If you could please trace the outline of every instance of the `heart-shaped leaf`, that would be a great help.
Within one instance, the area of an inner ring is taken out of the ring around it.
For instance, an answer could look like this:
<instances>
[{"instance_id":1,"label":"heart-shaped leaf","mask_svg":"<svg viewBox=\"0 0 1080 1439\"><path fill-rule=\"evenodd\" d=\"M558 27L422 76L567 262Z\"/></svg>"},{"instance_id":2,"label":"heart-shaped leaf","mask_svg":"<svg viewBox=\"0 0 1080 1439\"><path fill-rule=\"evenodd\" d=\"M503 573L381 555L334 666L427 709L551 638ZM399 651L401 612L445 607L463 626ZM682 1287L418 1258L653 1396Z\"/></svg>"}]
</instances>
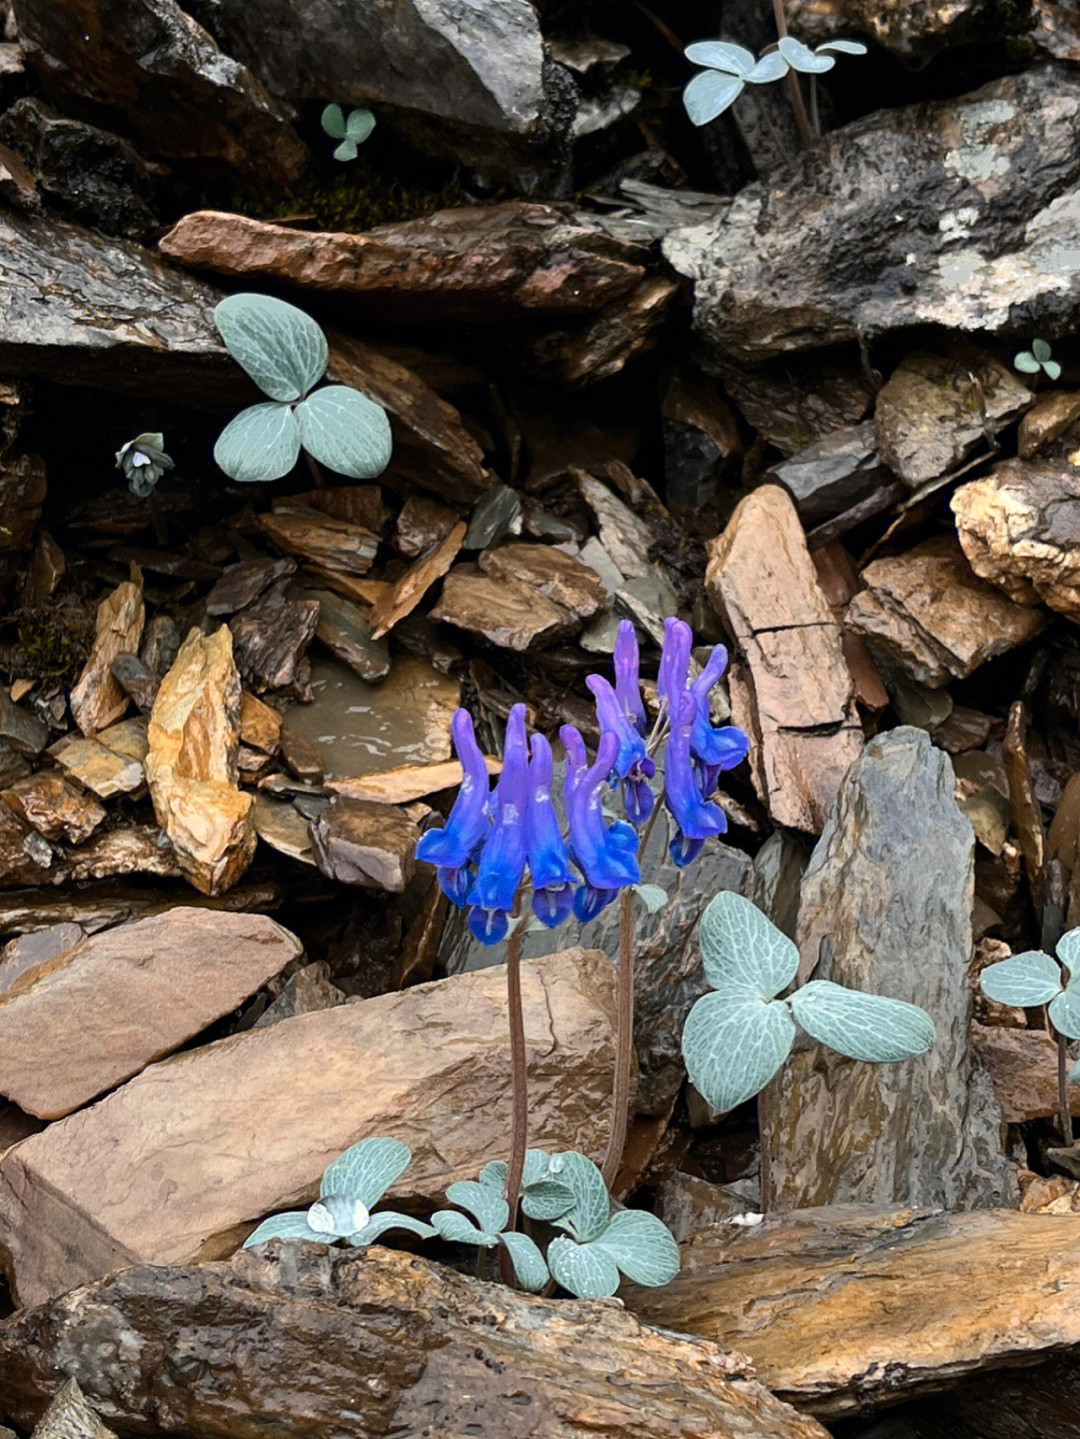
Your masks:
<instances>
[{"instance_id":1,"label":"heart-shaped leaf","mask_svg":"<svg viewBox=\"0 0 1080 1439\"><path fill-rule=\"evenodd\" d=\"M712 899L702 915L699 933L699 945L707 979L714 989L725 983L735 982L753 991L763 1000L771 1000L790 984L798 971L799 955L797 947L750 901L733 891L722 891Z\"/></svg>"},{"instance_id":2,"label":"heart-shaped leaf","mask_svg":"<svg viewBox=\"0 0 1080 1439\"><path fill-rule=\"evenodd\" d=\"M1076 928L1062 935L1055 948L1055 952L1067 969L1070 979L1074 977L1080 977L1080 928Z\"/></svg>"},{"instance_id":3,"label":"heart-shaped leaf","mask_svg":"<svg viewBox=\"0 0 1080 1439\"><path fill-rule=\"evenodd\" d=\"M320 1195L341 1194L362 1202L370 1211L407 1167L411 1159L411 1149L401 1141L387 1137L372 1137L353 1144L330 1164L324 1172L320 1186Z\"/></svg>"},{"instance_id":4,"label":"heart-shaped leaf","mask_svg":"<svg viewBox=\"0 0 1080 1439\"><path fill-rule=\"evenodd\" d=\"M333 151L333 158L342 162L351 160L356 158L358 151L356 143L352 140L346 137Z\"/></svg>"},{"instance_id":5,"label":"heart-shaped leaf","mask_svg":"<svg viewBox=\"0 0 1080 1439\"><path fill-rule=\"evenodd\" d=\"M351 111L346 122L346 135L357 146L363 143L370 135L375 125L375 117L369 110L362 108L356 108Z\"/></svg>"},{"instance_id":6,"label":"heart-shaped leaf","mask_svg":"<svg viewBox=\"0 0 1080 1439\"><path fill-rule=\"evenodd\" d=\"M1051 350L1049 343L1042 339L1035 339L1032 344L1031 351L1033 356L1040 364L1044 364L1050 358Z\"/></svg>"},{"instance_id":7,"label":"heart-shaped leaf","mask_svg":"<svg viewBox=\"0 0 1080 1439\"><path fill-rule=\"evenodd\" d=\"M473 1215L483 1231L490 1235L498 1235L509 1222L509 1208L504 1197L489 1186L473 1181L460 1181L450 1185L445 1192L445 1197L452 1203L467 1210Z\"/></svg>"},{"instance_id":8,"label":"heart-shaped leaf","mask_svg":"<svg viewBox=\"0 0 1080 1439\"><path fill-rule=\"evenodd\" d=\"M740 45L716 40L712 41L695 42L685 48L684 54L692 63L703 66L735 76L746 77L755 66L755 57L751 51Z\"/></svg>"},{"instance_id":9,"label":"heart-shaped leaf","mask_svg":"<svg viewBox=\"0 0 1080 1439\"><path fill-rule=\"evenodd\" d=\"M1034 374L1038 373L1040 369L1040 365L1037 359L1029 352L1019 352L1014 359L1014 367L1022 372Z\"/></svg>"},{"instance_id":10,"label":"heart-shaped leaf","mask_svg":"<svg viewBox=\"0 0 1080 1439\"><path fill-rule=\"evenodd\" d=\"M308 1222L308 1216L306 1212L289 1212L273 1216L261 1222L244 1243L243 1248L247 1249L275 1238L304 1240L323 1243L333 1243L333 1237L313 1231Z\"/></svg>"},{"instance_id":11,"label":"heart-shaped leaf","mask_svg":"<svg viewBox=\"0 0 1080 1439\"><path fill-rule=\"evenodd\" d=\"M376 1240L384 1232L391 1229L404 1229L425 1239L434 1237L437 1231L434 1227L412 1217L389 1210L385 1210L373 1215L367 1225L361 1230L348 1237L348 1244L359 1247L365 1247Z\"/></svg>"},{"instance_id":12,"label":"heart-shaped leaf","mask_svg":"<svg viewBox=\"0 0 1080 1439\"><path fill-rule=\"evenodd\" d=\"M345 138L346 132L346 127L344 115L340 106L336 104L330 104L323 110L321 118L321 126L325 133L332 138L340 140Z\"/></svg>"},{"instance_id":13,"label":"heart-shaped leaf","mask_svg":"<svg viewBox=\"0 0 1080 1439\"><path fill-rule=\"evenodd\" d=\"M295 411L303 446L315 459L340 474L353 478L373 478L384 470L391 456L391 433L388 418L383 408L358 391L346 386L330 385L318 390L297 407Z\"/></svg>"},{"instance_id":14,"label":"heart-shaped leaf","mask_svg":"<svg viewBox=\"0 0 1080 1439\"><path fill-rule=\"evenodd\" d=\"M602 1234L593 1243L591 1248L600 1249L609 1256L626 1277L638 1284L656 1287L669 1283L679 1271L679 1249L673 1235L655 1215L639 1210L623 1210L613 1215Z\"/></svg>"},{"instance_id":15,"label":"heart-shaped leaf","mask_svg":"<svg viewBox=\"0 0 1080 1439\"><path fill-rule=\"evenodd\" d=\"M1080 1039L1080 978L1067 986L1063 991L1050 1002L1048 1009L1048 1016L1055 1029L1061 1034L1071 1039Z\"/></svg>"},{"instance_id":16,"label":"heart-shaped leaf","mask_svg":"<svg viewBox=\"0 0 1080 1439\"><path fill-rule=\"evenodd\" d=\"M509 1253L517 1278L523 1289L529 1292L538 1292L548 1283L549 1273L541 1251L529 1236L514 1231L500 1234L500 1240Z\"/></svg>"},{"instance_id":17,"label":"heart-shaped leaf","mask_svg":"<svg viewBox=\"0 0 1080 1439\"><path fill-rule=\"evenodd\" d=\"M560 1286L579 1299L597 1299L612 1296L619 1286L619 1270L609 1255L591 1243L583 1245L560 1235L548 1245L547 1262L552 1276Z\"/></svg>"},{"instance_id":18,"label":"heart-shaped leaf","mask_svg":"<svg viewBox=\"0 0 1080 1439\"><path fill-rule=\"evenodd\" d=\"M610 1216L610 1198L602 1176L597 1166L584 1155L574 1151L567 1151L558 1157L564 1162L557 1181L568 1187L574 1195L574 1207L555 1221L560 1228L565 1228L583 1242L593 1239L602 1231Z\"/></svg>"},{"instance_id":19,"label":"heart-shaped leaf","mask_svg":"<svg viewBox=\"0 0 1080 1439\"><path fill-rule=\"evenodd\" d=\"M682 1051L690 1079L711 1107L724 1113L754 1096L773 1078L787 1058L797 1031L786 1002L762 1000L752 992L731 983L695 1001L683 1030Z\"/></svg>"},{"instance_id":20,"label":"heart-shaped leaf","mask_svg":"<svg viewBox=\"0 0 1080 1439\"><path fill-rule=\"evenodd\" d=\"M745 82L741 78L721 73L715 70L706 70L692 79L685 88L683 94L683 103L691 123L700 127L712 121L730 107L742 92Z\"/></svg>"},{"instance_id":21,"label":"heart-shaped leaf","mask_svg":"<svg viewBox=\"0 0 1080 1439\"><path fill-rule=\"evenodd\" d=\"M476 1226L467 1217L456 1210L439 1210L431 1215L431 1224L441 1237L447 1241L470 1244L488 1248L493 1247L498 1243L498 1233L490 1233Z\"/></svg>"},{"instance_id":22,"label":"heart-shaped leaf","mask_svg":"<svg viewBox=\"0 0 1080 1439\"><path fill-rule=\"evenodd\" d=\"M541 1180L523 1189L521 1203L523 1212L530 1218L538 1220L553 1221L565 1215L573 1208L576 1201L574 1193L566 1184L553 1180Z\"/></svg>"},{"instance_id":23,"label":"heart-shaped leaf","mask_svg":"<svg viewBox=\"0 0 1080 1439\"><path fill-rule=\"evenodd\" d=\"M240 293L226 298L215 307L214 320L231 355L271 399L286 402L298 400L322 377L328 363L328 345L322 330L305 312L284 301L253 293Z\"/></svg>"},{"instance_id":24,"label":"heart-shaped leaf","mask_svg":"<svg viewBox=\"0 0 1080 1439\"><path fill-rule=\"evenodd\" d=\"M815 74L825 73L836 65L835 59L829 55L817 54L792 36L786 36L779 40L778 48L780 53L792 68L802 73Z\"/></svg>"},{"instance_id":25,"label":"heart-shaped leaf","mask_svg":"<svg viewBox=\"0 0 1080 1439\"><path fill-rule=\"evenodd\" d=\"M983 991L990 999L1003 1004L1028 1008L1047 1003L1064 988L1060 967L1050 956L1041 951L1028 951L991 965L981 971L979 978Z\"/></svg>"},{"instance_id":26,"label":"heart-shaped leaf","mask_svg":"<svg viewBox=\"0 0 1080 1439\"><path fill-rule=\"evenodd\" d=\"M860 992L824 980L814 980L794 992L789 1001L795 1020L811 1037L850 1058L868 1062L894 1062L923 1054L933 1045L935 1037L933 1022L924 1010L913 1004L879 995Z\"/></svg>"},{"instance_id":27,"label":"heart-shaped leaf","mask_svg":"<svg viewBox=\"0 0 1080 1439\"><path fill-rule=\"evenodd\" d=\"M216 441L213 452L216 463L231 478L240 482L263 482L278 479L289 473L295 465L300 451L300 431L290 406L282 403L261 403L243 410L229 423Z\"/></svg>"},{"instance_id":28,"label":"heart-shaped leaf","mask_svg":"<svg viewBox=\"0 0 1080 1439\"><path fill-rule=\"evenodd\" d=\"M763 55L754 67L745 77L747 83L760 84L770 83L783 78L787 73L790 67L779 50Z\"/></svg>"}]
</instances>

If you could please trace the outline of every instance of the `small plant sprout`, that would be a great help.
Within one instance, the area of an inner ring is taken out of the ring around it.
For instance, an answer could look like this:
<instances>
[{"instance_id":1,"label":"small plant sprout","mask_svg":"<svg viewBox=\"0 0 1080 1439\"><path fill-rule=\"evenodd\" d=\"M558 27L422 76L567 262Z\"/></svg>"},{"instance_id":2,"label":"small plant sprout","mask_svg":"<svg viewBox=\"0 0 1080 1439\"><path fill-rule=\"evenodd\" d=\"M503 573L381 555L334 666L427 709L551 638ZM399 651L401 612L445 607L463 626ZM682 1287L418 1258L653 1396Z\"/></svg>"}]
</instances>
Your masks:
<instances>
[{"instance_id":1,"label":"small plant sprout","mask_svg":"<svg viewBox=\"0 0 1080 1439\"><path fill-rule=\"evenodd\" d=\"M1056 960L1042 951L1027 951L989 966L980 974L980 986L989 998L999 1003L1025 1008L1047 1005L1047 1017L1058 1042L1059 1122L1064 1142L1068 1147L1073 1141L1072 1122L1068 1095L1067 1046L1068 1039L1080 1039L1080 928L1075 928L1062 936L1055 948Z\"/></svg>"},{"instance_id":2,"label":"small plant sprout","mask_svg":"<svg viewBox=\"0 0 1080 1439\"><path fill-rule=\"evenodd\" d=\"M174 462L165 451L163 433L147 433L139 435L125 444L116 453L116 464L122 471L127 479L130 492L142 500L149 497L164 471L174 469Z\"/></svg>"},{"instance_id":3,"label":"small plant sprout","mask_svg":"<svg viewBox=\"0 0 1080 1439\"><path fill-rule=\"evenodd\" d=\"M341 162L356 158L359 146L370 136L375 125L375 118L369 110L361 108L353 109L346 118L339 104L330 104L324 110L321 117L322 130L330 137L341 142L333 152L333 157Z\"/></svg>"},{"instance_id":4,"label":"small plant sprout","mask_svg":"<svg viewBox=\"0 0 1080 1439\"><path fill-rule=\"evenodd\" d=\"M316 322L295 306L268 296L241 292L220 302L214 310L215 323L231 356L271 400L242 410L227 426L214 445L214 458L221 469L235 481L256 482L280 479L292 470L303 447L312 462L318 461L338 473L356 479L369 479L383 472L391 456L391 432L383 407L350 386L331 385L313 389L326 370L329 352L326 337Z\"/></svg>"},{"instance_id":5,"label":"small plant sprout","mask_svg":"<svg viewBox=\"0 0 1080 1439\"><path fill-rule=\"evenodd\" d=\"M1051 358L1051 347L1047 341L1038 338L1033 340L1030 351L1021 351L1014 358L1014 367L1024 373L1036 375L1041 371L1052 381L1057 381L1061 374L1061 365Z\"/></svg>"},{"instance_id":6,"label":"small plant sprout","mask_svg":"<svg viewBox=\"0 0 1080 1439\"><path fill-rule=\"evenodd\" d=\"M341 1239L354 1246L365 1248L389 1228L405 1229L425 1239L437 1233L430 1225L388 1209L372 1215L371 1210L410 1163L412 1153L406 1145L394 1139L381 1137L359 1141L331 1163L322 1176L319 1199L307 1210L282 1213L262 1221L248 1238L243 1248L250 1248L274 1238L299 1239L332 1244Z\"/></svg>"},{"instance_id":7,"label":"small plant sprout","mask_svg":"<svg viewBox=\"0 0 1080 1439\"><path fill-rule=\"evenodd\" d=\"M432 1225L442 1238L448 1241L475 1245L482 1248L493 1248L502 1245L508 1253L516 1276L523 1289L537 1293L548 1283L549 1273L540 1249L528 1235L509 1230L510 1208L499 1186L473 1181L463 1181L450 1185L446 1191L447 1200L470 1213L476 1223L457 1210L439 1210L431 1216Z\"/></svg>"},{"instance_id":8,"label":"small plant sprout","mask_svg":"<svg viewBox=\"0 0 1080 1439\"><path fill-rule=\"evenodd\" d=\"M702 916L699 941L706 977L713 991L695 1001L682 1032L682 1049L689 1077L710 1106L724 1113L760 1093L782 1067L801 1028L810 1038L854 1060L878 1063L894 1062L918 1056L931 1048L935 1037L933 1022L924 1010L908 1002L855 991L829 981L811 980L785 998L777 998L795 980L799 965L798 947L748 900L733 892L720 892L710 902ZM768 1207L767 1185L763 1174L762 1208Z\"/></svg>"}]
</instances>

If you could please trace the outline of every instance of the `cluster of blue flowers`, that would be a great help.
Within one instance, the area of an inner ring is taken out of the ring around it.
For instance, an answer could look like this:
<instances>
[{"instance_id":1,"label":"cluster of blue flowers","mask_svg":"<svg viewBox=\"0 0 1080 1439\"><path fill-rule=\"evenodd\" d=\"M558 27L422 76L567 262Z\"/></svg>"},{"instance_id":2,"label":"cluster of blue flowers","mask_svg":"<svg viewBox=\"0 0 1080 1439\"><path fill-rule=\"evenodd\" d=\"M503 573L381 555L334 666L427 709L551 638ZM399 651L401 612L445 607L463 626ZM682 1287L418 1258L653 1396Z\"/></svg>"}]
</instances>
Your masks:
<instances>
[{"instance_id":1,"label":"cluster of blue flowers","mask_svg":"<svg viewBox=\"0 0 1080 1439\"><path fill-rule=\"evenodd\" d=\"M640 882L639 830L648 821L656 801L649 784L657 770L648 748L646 716L640 688L638 646L633 624L620 623L614 656L616 685L596 674L585 681L595 700L601 740L591 766L580 731L568 724L559 730L566 756L563 799L567 830L565 836L552 797L553 760L550 744L542 734L526 735L525 705L514 705L507 722L503 767L493 792L468 712L458 709L452 723L453 742L464 773L459 793L445 826L425 833L416 849L417 857L436 866L441 889L456 906L469 908L468 925L478 940L491 945L505 938L527 867L531 882L533 912L543 925L555 928L573 913L582 923L595 917L622 889ZM657 680L661 711L656 739L666 738L663 800L677 831L669 848L677 866L689 864L707 839L726 832L724 811L709 800L720 772L737 766L747 755L748 739L739 728L711 726L708 695L727 665L725 647L717 645L697 679L688 684L692 635L688 624L668 618ZM626 821L606 822L601 802L608 787L621 786Z\"/></svg>"}]
</instances>

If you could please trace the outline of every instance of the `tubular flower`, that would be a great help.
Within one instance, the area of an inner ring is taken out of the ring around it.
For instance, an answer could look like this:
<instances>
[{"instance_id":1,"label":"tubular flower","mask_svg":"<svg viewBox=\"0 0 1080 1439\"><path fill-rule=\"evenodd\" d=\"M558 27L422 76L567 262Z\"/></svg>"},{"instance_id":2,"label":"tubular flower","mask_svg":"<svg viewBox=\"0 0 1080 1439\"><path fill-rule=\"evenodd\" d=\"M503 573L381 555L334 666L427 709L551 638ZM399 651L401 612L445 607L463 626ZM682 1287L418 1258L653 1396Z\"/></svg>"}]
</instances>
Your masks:
<instances>
[{"instance_id":1,"label":"tubular flower","mask_svg":"<svg viewBox=\"0 0 1080 1439\"><path fill-rule=\"evenodd\" d=\"M545 927L554 928L568 918L572 907L573 887L576 882L551 795L553 767L551 746L543 735L533 734L531 741L531 760L528 773L528 800L525 819L525 832L527 855L533 889L532 902L533 912Z\"/></svg>"},{"instance_id":2,"label":"tubular flower","mask_svg":"<svg viewBox=\"0 0 1080 1439\"><path fill-rule=\"evenodd\" d=\"M574 897L574 911L580 919L592 918L621 889L641 881L637 858L637 834L628 824L616 821L605 827L601 808L602 786L615 761L618 744L617 736L609 731L602 734L595 763L588 767L583 739L574 726L563 726L560 732L567 755L564 796L569 829L570 847L574 860L584 875L586 884Z\"/></svg>"},{"instance_id":3,"label":"tubular flower","mask_svg":"<svg viewBox=\"0 0 1080 1439\"><path fill-rule=\"evenodd\" d=\"M589 675L585 681L595 700L597 716L602 734L612 734L618 742L613 770L624 783L626 816L634 826L639 826L647 820L653 806L653 796L648 782L655 774L655 764L647 755L645 741L621 702L617 692L606 679L598 675Z\"/></svg>"},{"instance_id":4,"label":"tubular flower","mask_svg":"<svg viewBox=\"0 0 1080 1439\"><path fill-rule=\"evenodd\" d=\"M526 862L525 820L529 795L528 764L526 745L525 706L520 704L511 709L507 725L503 768L494 792L492 829L481 852L474 883L465 901L470 905L468 924L475 937L486 945L496 943L505 937Z\"/></svg>"},{"instance_id":5,"label":"tubular flower","mask_svg":"<svg viewBox=\"0 0 1080 1439\"><path fill-rule=\"evenodd\" d=\"M734 768L746 758L749 746L748 736L736 726L712 727L709 718L709 693L726 669L728 657L724 646L716 645L701 673L688 689L698 703L690 737L691 753L698 764L702 782L702 794L707 797L713 792L719 773Z\"/></svg>"},{"instance_id":6,"label":"tubular flower","mask_svg":"<svg viewBox=\"0 0 1080 1439\"><path fill-rule=\"evenodd\" d=\"M488 807L489 783L484 759L476 741L471 717L465 709L458 709L452 718L451 727L456 752L463 769L463 777L457 798L444 827L431 830L421 837L416 850L416 857L437 867L439 887L456 906L463 906L472 881L470 865L489 831Z\"/></svg>"},{"instance_id":7,"label":"tubular flower","mask_svg":"<svg viewBox=\"0 0 1080 1439\"><path fill-rule=\"evenodd\" d=\"M692 632L687 624L669 616L665 621L665 633L661 654L657 685L659 696L664 705L669 721L673 725L678 714L680 700L686 689L692 639Z\"/></svg>"},{"instance_id":8,"label":"tubular flower","mask_svg":"<svg viewBox=\"0 0 1080 1439\"><path fill-rule=\"evenodd\" d=\"M646 732L646 715L641 693L639 677L639 652L636 633L633 623L624 619L619 623L613 657L616 678L615 693L620 708L634 728L643 737Z\"/></svg>"},{"instance_id":9,"label":"tubular flower","mask_svg":"<svg viewBox=\"0 0 1080 1439\"><path fill-rule=\"evenodd\" d=\"M705 839L725 833L727 828L726 816L719 807L706 801L700 788L691 753L691 732L700 703L690 691L681 696L666 749L664 784L666 805L677 827L677 832L669 847L673 861L680 868L691 862L700 851Z\"/></svg>"}]
</instances>

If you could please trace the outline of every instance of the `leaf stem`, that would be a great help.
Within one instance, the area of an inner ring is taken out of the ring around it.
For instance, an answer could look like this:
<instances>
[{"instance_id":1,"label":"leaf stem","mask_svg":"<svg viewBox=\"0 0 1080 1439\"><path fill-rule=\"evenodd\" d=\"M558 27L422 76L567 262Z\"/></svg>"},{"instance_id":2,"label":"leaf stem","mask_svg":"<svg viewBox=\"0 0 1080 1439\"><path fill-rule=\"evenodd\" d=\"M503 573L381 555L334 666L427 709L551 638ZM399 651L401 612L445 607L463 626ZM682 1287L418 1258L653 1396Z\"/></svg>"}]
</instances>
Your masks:
<instances>
[{"instance_id":1,"label":"leaf stem","mask_svg":"<svg viewBox=\"0 0 1080 1439\"><path fill-rule=\"evenodd\" d=\"M619 960L617 986L617 1033L611 1128L601 1170L606 1185L611 1191L622 1160L626 1140L631 1072L633 1057L634 965L632 947L633 891L628 888L621 891L619 901Z\"/></svg>"},{"instance_id":2,"label":"leaf stem","mask_svg":"<svg viewBox=\"0 0 1080 1439\"><path fill-rule=\"evenodd\" d=\"M305 449L303 453L316 488L325 488L325 481L322 471L314 457Z\"/></svg>"},{"instance_id":3,"label":"leaf stem","mask_svg":"<svg viewBox=\"0 0 1080 1439\"><path fill-rule=\"evenodd\" d=\"M507 1229L515 1229L517 1224L517 1210L527 1142L527 1072L521 990L521 966L522 924L517 924L507 938L507 990L512 1082L512 1114L511 1145L506 1184L506 1199L510 1212ZM504 1282L512 1283L512 1267L505 1246L500 1246L499 1261ZM515 908L515 916L520 909L520 899Z\"/></svg>"},{"instance_id":4,"label":"leaf stem","mask_svg":"<svg viewBox=\"0 0 1080 1439\"><path fill-rule=\"evenodd\" d=\"M1058 1076L1059 1120L1063 1141L1066 1147L1071 1146L1073 1142L1073 1133L1068 1091L1068 1060L1066 1035L1056 1033L1058 1052Z\"/></svg>"},{"instance_id":5,"label":"leaf stem","mask_svg":"<svg viewBox=\"0 0 1080 1439\"><path fill-rule=\"evenodd\" d=\"M803 145L807 147L813 142L814 136L799 84L797 73L790 68L785 78ZM778 39L784 39L788 33L785 13L782 0L773 0L773 7Z\"/></svg>"},{"instance_id":6,"label":"leaf stem","mask_svg":"<svg viewBox=\"0 0 1080 1439\"><path fill-rule=\"evenodd\" d=\"M757 1106L759 1130L759 1163L760 1207L762 1215L767 1215L773 1203L771 1158L772 1114L771 1096L774 1080L770 1081L757 1095Z\"/></svg>"}]
</instances>

